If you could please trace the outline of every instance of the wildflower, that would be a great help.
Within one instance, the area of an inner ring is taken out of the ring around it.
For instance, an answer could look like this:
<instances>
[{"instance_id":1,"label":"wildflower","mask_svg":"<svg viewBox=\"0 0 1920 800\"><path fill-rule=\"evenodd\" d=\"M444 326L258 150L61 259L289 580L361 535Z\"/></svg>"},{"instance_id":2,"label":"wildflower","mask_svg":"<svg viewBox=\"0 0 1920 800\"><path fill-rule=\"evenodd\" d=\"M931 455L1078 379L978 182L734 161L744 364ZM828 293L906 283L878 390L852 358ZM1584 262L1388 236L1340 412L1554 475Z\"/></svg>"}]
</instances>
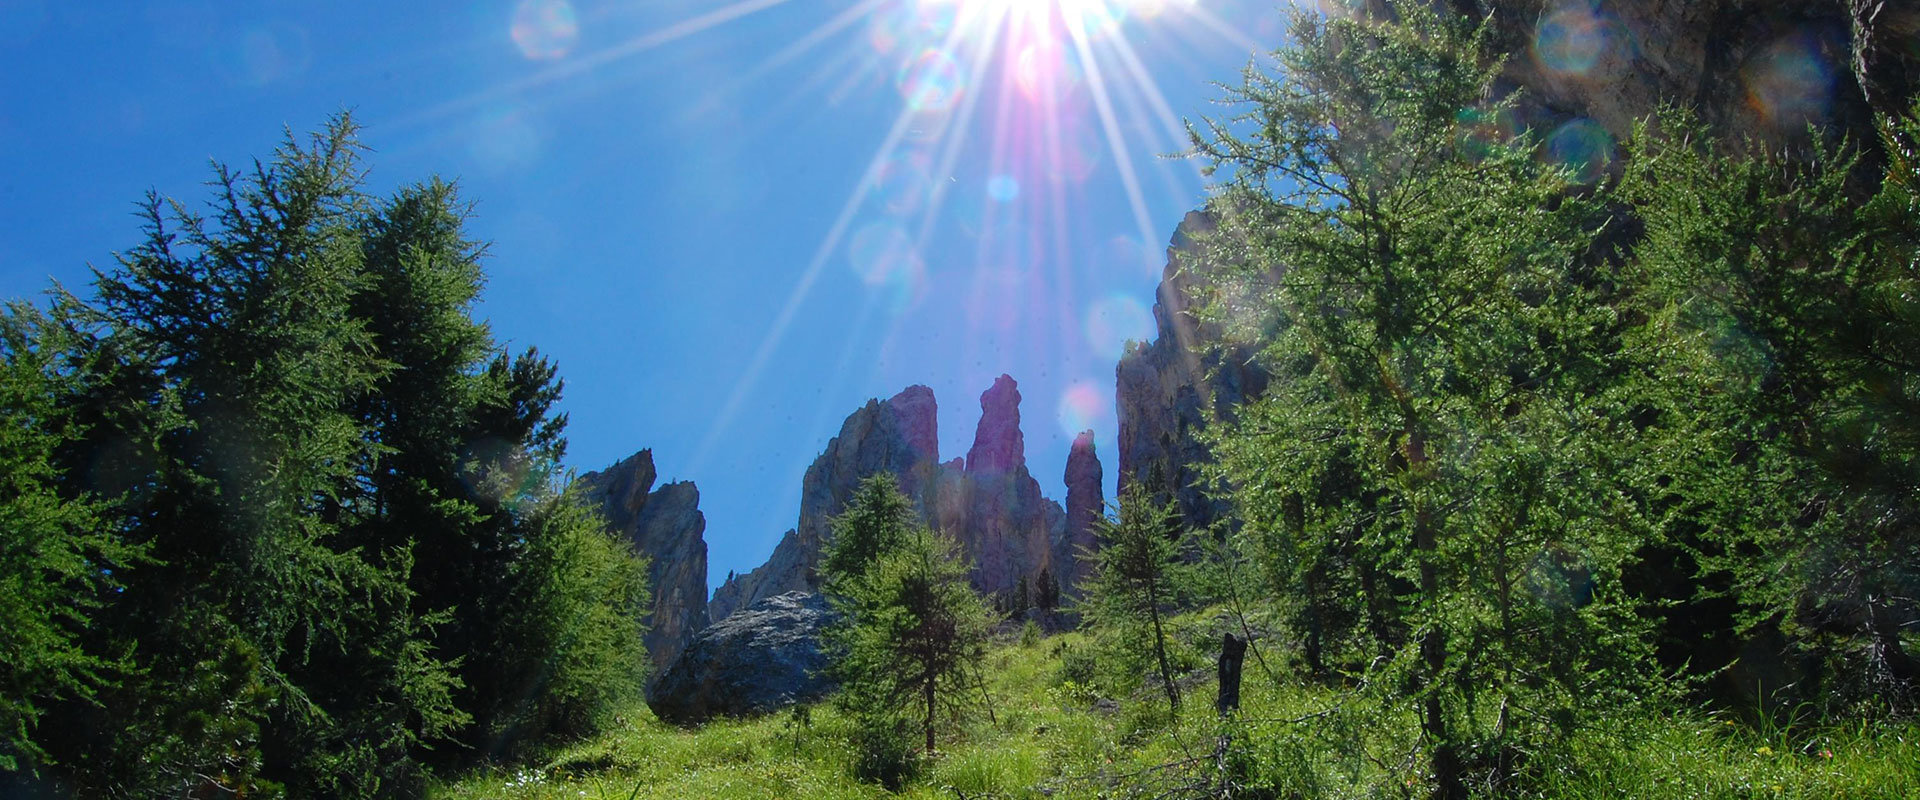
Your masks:
<instances>
[{"instance_id":1,"label":"wildflower","mask_svg":"<svg viewBox=\"0 0 1920 800\"><path fill-rule=\"evenodd\" d=\"M1771 756L1773 753L1771 747L1763 746L1755 750L1755 754L1761 756Z\"/></svg>"}]
</instances>

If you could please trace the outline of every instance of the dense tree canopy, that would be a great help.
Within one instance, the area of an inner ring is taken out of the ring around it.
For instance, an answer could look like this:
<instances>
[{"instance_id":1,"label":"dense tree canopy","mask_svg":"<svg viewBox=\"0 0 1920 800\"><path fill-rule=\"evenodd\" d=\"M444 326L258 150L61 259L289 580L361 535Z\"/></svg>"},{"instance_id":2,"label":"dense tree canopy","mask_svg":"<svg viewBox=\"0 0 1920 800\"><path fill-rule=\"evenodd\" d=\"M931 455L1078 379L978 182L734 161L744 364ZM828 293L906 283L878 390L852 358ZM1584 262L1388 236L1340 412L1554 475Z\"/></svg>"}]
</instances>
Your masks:
<instances>
[{"instance_id":1,"label":"dense tree canopy","mask_svg":"<svg viewBox=\"0 0 1920 800\"><path fill-rule=\"evenodd\" d=\"M208 210L150 195L142 205L147 238L97 275L91 301L56 289L48 311L16 305L3 318L7 437L0 445L10 486L0 505L23 524L9 525L0 573L21 591L9 594L4 698L6 763L95 795L407 795L421 790L426 763L504 754L519 742L586 730L638 685L642 564L556 483L564 418L551 413L561 387L554 366L531 351L510 358L470 314L481 287L480 247L462 237L463 210L449 185L432 180L379 200L366 194L353 125L342 116L308 141L289 138L271 158L243 171L217 168Z\"/></svg>"},{"instance_id":2,"label":"dense tree canopy","mask_svg":"<svg viewBox=\"0 0 1920 800\"><path fill-rule=\"evenodd\" d=\"M1279 75L1253 71L1231 98L1245 113L1196 128L1196 150L1226 177L1209 207L1220 227L1187 268L1204 272L1203 312L1274 377L1266 394L1211 429L1219 478L1244 523L1238 545L1262 562L1312 675L1353 681L1416 709L1435 795L1463 797L1470 779L1496 786L1549 741L1621 704L1658 696L1663 671L1687 670L1827 704L1844 695L1912 705L1916 550L1914 280L1911 126L1888 126L1894 173L1871 203L1856 194L1847 143L1771 155L1722 146L1677 111L1650 122L1629 146L1622 174L1553 160L1533 134L1484 123L1510 117L1516 97L1494 92L1501 61L1485 47L1484 28L1415 3L1392 3L1388 14L1297 18ZM1735 641L1749 642L1739 673L1715 673L1733 661Z\"/></svg>"}]
</instances>

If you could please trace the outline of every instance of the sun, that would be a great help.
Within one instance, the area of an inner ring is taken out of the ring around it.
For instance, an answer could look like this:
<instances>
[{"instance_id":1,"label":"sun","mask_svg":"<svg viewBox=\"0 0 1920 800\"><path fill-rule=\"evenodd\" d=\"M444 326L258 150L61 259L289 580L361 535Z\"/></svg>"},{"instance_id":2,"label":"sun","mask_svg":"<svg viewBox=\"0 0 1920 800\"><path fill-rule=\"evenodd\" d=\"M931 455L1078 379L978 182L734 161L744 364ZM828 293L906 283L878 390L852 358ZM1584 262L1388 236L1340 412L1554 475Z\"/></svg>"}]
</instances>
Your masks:
<instances>
[{"instance_id":1,"label":"sun","mask_svg":"<svg viewBox=\"0 0 1920 800\"><path fill-rule=\"evenodd\" d=\"M1111 35L1127 18L1152 19L1171 9L1196 7L1198 0L907 0L925 12L951 14L962 30L970 35L1002 28L1065 37L1077 33L1097 37Z\"/></svg>"}]
</instances>

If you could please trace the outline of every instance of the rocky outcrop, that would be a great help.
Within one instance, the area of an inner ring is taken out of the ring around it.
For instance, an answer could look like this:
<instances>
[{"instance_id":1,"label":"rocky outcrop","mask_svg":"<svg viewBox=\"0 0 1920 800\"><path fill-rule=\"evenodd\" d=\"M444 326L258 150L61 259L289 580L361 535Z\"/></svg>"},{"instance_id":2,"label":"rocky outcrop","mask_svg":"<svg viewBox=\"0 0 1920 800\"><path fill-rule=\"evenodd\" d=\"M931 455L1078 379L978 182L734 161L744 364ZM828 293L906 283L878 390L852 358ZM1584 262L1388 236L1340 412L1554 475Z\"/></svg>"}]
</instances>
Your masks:
<instances>
[{"instance_id":1,"label":"rocky outcrop","mask_svg":"<svg viewBox=\"0 0 1920 800\"><path fill-rule=\"evenodd\" d=\"M1066 552L1066 514L1057 503L1044 497L1025 464L1017 381L1003 374L981 396L982 414L968 458L938 461L937 405L930 388L912 386L884 402L873 400L847 418L838 434L805 473L799 522L781 541L765 565L722 583L709 605L716 621L763 598L791 591L814 591L817 577L813 572L830 532L831 518L841 513L862 480L878 472L892 472L926 524L954 538L972 564L972 583L981 592L1012 596L1023 582L1031 587L1042 569L1053 569L1058 553Z\"/></svg>"},{"instance_id":2,"label":"rocky outcrop","mask_svg":"<svg viewBox=\"0 0 1920 800\"><path fill-rule=\"evenodd\" d=\"M816 701L837 688L824 673L828 665L819 645L818 631L830 621L831 614L821 596L793 591L762 599L701 631L687 647L681 657L648 687L646 701L659 719L681 725L697 724L716 716L740 716L768 712L797 703Z\"/></svg>"},{"instance_id":3,"label":"rocky outcrop","mask_svg":"<svg viewBox=\"0 0 1920 800\"><path fill-rule=\"evenodd\" d=\"M791 529L785 532L766 562L744 574L730 575L713 593L708 605L710 621L717 622L759 600L788 591L801 591L810 586L808 576L812 566L802 551L796 531Z\"/></svg>"},{"instance_id":4,"label":"rocky outcrop","mask_svg":"<svg viewBox=\"0 0 1920 800\"><path fill-rule=\"evenodd\" d=\"M1228 505L1203 491L1201 468L1211 456L1197 434L1208 422L1265 391L1269 376L1251 362L1247 348L1229 343L1220 325L1196 317L1192 299L1214 290L1204 277L1203 240L1218 233L1213 215L1193 211L1184 218L1172 239L1153 311L1157 327L1156 340L1129 350L1116 366L1116 407L1119 425L1118 468L1123 487L1141 481L1158 502L1171 500L1183 524L1200 528L1228 518Z\"/></svg>"},{"instance_id":5,"label":"rocky outcrop","mask_svg":"<svg viewBox=\"0 0 1920 800\"><path fill-rule=\"evenodd\" d=\"M972 584L980 592L1006 597L1015 595L1024 581L1030 588L1043 569L1052 570L1053 554L1065 533L1065 513L1056 502L1045 498L1026 467L1018 406L1021 399L1015 379L1003 374L980 397L982 413L974 441L963 467L959 458L942 466L933 496L922 508L931 509L931 525L956 539L972 565Z\"/></svg>"},{"instance_id":6,"label":"rocky outcrop","mask_svg":"<svg viewBox=\"0 0 1920 800\"><path fill-rule=\"evenodd\" d=\"M815 587L814 570L829 532L831 518L842 511L862 480L879 471L893 472L899 479L902 491L918 500L931 484L937 465L937 406L931 388L915 385L884 402L872 400L845 420L840 430L804 474L799 520L795 528L785 535L766 564L724 583L713 595L712 616L716 621L761 599L790 591L812 591Z\"/></svg>"},{"instance_id":7,"label":"rocky outcrop","mask_svg":"<svg viewBox=\"0 0 1920 800\"><path fill-rule=\"evenodd\" d=\"M1457 10L1479 19L1491 11L1495 46L1511 54L1503 76L1508 86L1525 88L1520 124L1546 131L1568 119L1592 119L1618 140L1665 102L1689 105L1730 141L1753 137L1773 147L1803 138L1811 126L1833 135L1866 133L1873 112L1897 113L1909 110L1920 60L1920 7L1881 0L1812 0L1790 3L1755 0L1698 0L1681 4L1666 0L1499 0L1458 4L1471 7Z\"/></svg>"},{"instance_id":8,"label":"rocky outcrop","mask_svg":"<svg viewBox=\"0 0 1920 800\"><path fill-rule=\"evenodd\" d=\"M1065 596L1078 597L1077 587L1086 570L1079 556L1093 551L1095 544L1094 522L1104 513L1104 472L1096 451L1093 431L1087 430L1077 435L1070 448L1064 476L1067 491L1065 509L1065 529L1059 546L1054 552L1052 575Z\"/></svg>"},{"instance_id":9,"label":"rocky outcrop","mask_svg":"<svg viewBox=\"0 0 1920 800\"><path fill-rule=\"evenodd\" d=\"M660 675L708 621L707 594L707 548L703 536L706 519L698 507L699 491L692 482L674 482L649 492L656 477L650 450L643 450L602 472L593 472L581 477L588 501L597 504L612 529L632 542L639 553L649 559L648 584L653 602L647 618L649 628L643 640L652 664L651 675Z\"/></svg>"},{"instance_id":10,"label":"rocky outcrop","mask_svg":"<svg viewBox=\"0 0 1920 800\"><path fill-rule=\"evenodd\" d=\"M976 428L975 438L965 464L966 472L978 474L1003 474L1025 466L1024 453L1024 437L1020 427L1019 405L1022 399L1014 379L1003 373L980 397L982 413Z\"/></svg>"}]
</instances>

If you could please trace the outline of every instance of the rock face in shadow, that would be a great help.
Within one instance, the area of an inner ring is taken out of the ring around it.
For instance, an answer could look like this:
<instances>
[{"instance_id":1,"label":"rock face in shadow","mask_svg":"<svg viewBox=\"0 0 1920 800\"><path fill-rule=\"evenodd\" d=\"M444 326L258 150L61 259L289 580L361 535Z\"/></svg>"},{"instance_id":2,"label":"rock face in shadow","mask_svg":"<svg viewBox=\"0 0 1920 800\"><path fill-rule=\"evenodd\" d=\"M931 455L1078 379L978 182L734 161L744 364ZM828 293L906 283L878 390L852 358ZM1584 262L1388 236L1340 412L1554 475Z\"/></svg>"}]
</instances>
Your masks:
<instances>
[{"instance_id":1,"label":"rock face in shadow","mask_svg":"<svg viewBox=\"0 0 1920 800\"><path fill-rule=\"evenodd\" d=\"M729 576L713 593L708 605L710 622L718 622L746 606L765 598L789 591L804 591L810 584L807 576L811 566L801 548L796 530L790 529L785 532L767 561L749 572Z\"/></svg>"},{"instance_id":2,"label":"rock face in shadow","mask_svg":"<svg viewBox=\"0 0 1920 800\"><path fill-rule=\"evenodd\" d=\"M763 713L794 704L810 702L823 698L837 687L823 673L828 664L820 649L818 633L831 619L831 613L820 595L792 592L765 598L700 631L677 660L647 688L647 704L661 720L680 725L696 724L716 716L739 716Z\"/></svg>"},{"instance_id":3,"label":"rock face in shadow","mask_svg":"<svg viewBox=\"0 0 1920 800\"><path fill-rule=\"evenodd\" d=\"M612 529L632 542L638 552L650 560L647 579L653 605L646 620L649 628L643 640L652 665L651 675L659 676L707 621L707 548L703 536L706 519L698 507L699 492L692 482L674 482L650 491L656 476L650 450L643 450L605 470L580 476L588 499L599 507Z\"/></svg>"},{"instance_id":4,"label":"rock face in shadow","mask_svg":"<svg viewBox=\"0 0 1920 800\"><path fill-rule=\"evenodd\" d=\"M1920 6L1877 0L1811 0L1789 3L1748 0L1616 0L1602 4L1573 0L1496 0L1492 2L1453 2L1454 10L1479 20L1491 13L1495 47L1511 55L1503 70L1504 88L1524 87L1519 124L1549 132L1569 120L1591 119L1619 141L1629 134L1634 123L1668 102L1693 107L1710 127L1734 139L1752 137L1773 148L1804 140L1810 126L1830 135L1868 133L1872 114L1908 111L1920 70Z\"/></svg>"},{"instance_id":5,"label":"rock face in shadow","mask_svg":"<svg viewBox=\"0 0 1920 800\"><path fill-rule=\"evenodd\" d=\"M1079 594L1075 588L1087 571L1087 565L1080 560L1079 554L1093 551L1095 544L1094 523L1104 512L1104 472L1096 451L1093 431L1087 430L1077 435L1071 446L1063 478L1067 487L1065 528L1062 539L1053 556L1053 576L1065 595L1077 598Z\"/></svg>"},{"instance_id":6,"label":"rock face in shadow","mask_svg":"<svg viewBox=\"0 0 1920 800\"><path fill-rule=\"evenodd\" d=\"M1201 273L1202 239L1217 232L1214 217L1206 212L1187 213L1172 239L1153 311L1158 333L1154 342L1129 349L1116 366L1116 409L1119 423L1118 466L1122 486L1142 481L1158 502L1171 499L1183 524L1200 528L1228 518L1228 505L1203 493L1200 468L1212 457L1197 435L1207 423L1266 391L1268 374L1249 362L1250 350L1227 344L1221 326L1196 317L1191 299L1212 290Z\"/></svg>"},{"instance_id":7,"label":"rock face in shadow","mask_svg":"<svg viewBox=\"0 0 1920 800\"><path fill-rule=\"evenodd\" d=\"M1042 569L1051 569L1065 546L1067 516L1057 503L1044 497L1025 464L1017 382L1003 374L981 396L982 414L968 458L939 462L936 399L926 386L912 386L886 401L872 400L845 420L840 432L806 472L799 520L763 566L730 579L716 591L708 609L716 621L763 598L791 591L814 591L817 579L814 570L830 532L830 520L842 512L862 480L878 472L892 472L926 524L954 538L973 565L972 582L979 591L1011 596L1024 581L1031 587Z\"/></svg>"}]
</instances>

